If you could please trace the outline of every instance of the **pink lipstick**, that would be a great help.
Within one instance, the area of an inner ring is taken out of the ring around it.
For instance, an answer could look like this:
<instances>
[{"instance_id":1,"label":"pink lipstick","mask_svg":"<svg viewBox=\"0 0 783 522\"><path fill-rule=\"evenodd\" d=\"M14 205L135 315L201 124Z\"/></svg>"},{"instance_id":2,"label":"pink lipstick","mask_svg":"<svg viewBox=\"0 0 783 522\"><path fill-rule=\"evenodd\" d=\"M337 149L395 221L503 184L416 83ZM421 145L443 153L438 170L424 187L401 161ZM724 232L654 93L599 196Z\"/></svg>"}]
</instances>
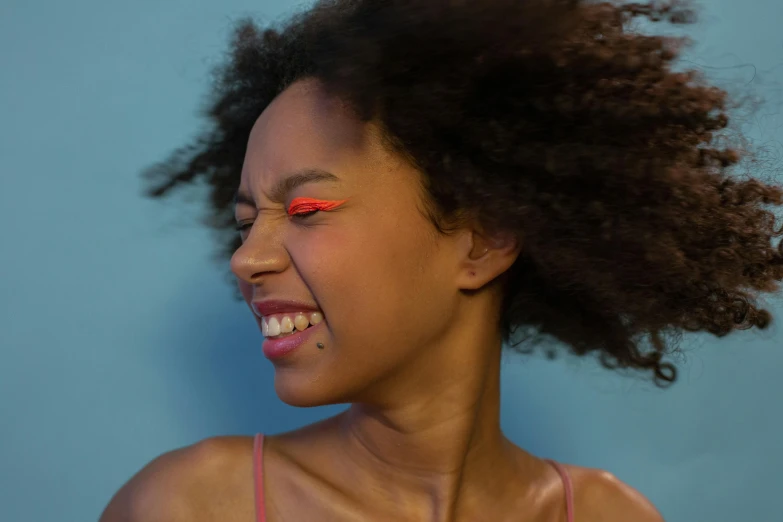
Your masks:
<instances>
[{"instance_id":1,"label":"pink lipstick","mask_svg":"<svg viewBox=\"0 0 783 522\"><path fill-rule=\"evenodd\" d=\"M303 331L294 333L281 338L271 339L265 339L262 345L263 354L269 359L274 360L280 359L290 354L307 342L322 326L326 322L322 321L317 324L309 327Z\"/></svg>"}]
</instances>

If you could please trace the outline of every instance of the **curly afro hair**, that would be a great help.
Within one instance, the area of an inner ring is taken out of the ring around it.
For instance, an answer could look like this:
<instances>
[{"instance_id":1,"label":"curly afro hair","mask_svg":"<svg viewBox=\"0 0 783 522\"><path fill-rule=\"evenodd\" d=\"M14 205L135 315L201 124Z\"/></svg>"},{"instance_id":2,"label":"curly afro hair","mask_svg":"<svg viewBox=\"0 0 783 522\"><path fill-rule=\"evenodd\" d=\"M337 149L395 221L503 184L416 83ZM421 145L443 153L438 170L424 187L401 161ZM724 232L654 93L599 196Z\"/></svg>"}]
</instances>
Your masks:
<instances>
[{"instance_id":1,"label":"curly afro hair","mask_svg":"<svg viewBox=\"0 0 783 522\"><path fill-rule=\"evenodd\" d=\"M218 230L222 254L229 256L240 244L234 229L233 207L249 133L259 115L277 95L298 79L318 78L328 93L341 98L360 120L378 122L389 145L421 170L433 226L446 235L470 217L489 230L511 232L521 239L524 249L507 276L500 327L506 344L534 346L544 339L562 341L577 355L596 353L605 367L645 370L661 387L676 381L676 367L668 360L683 332L705 331L720 337L738 329L766 328L772 315L757 305L758 293L776 291L783 276L783 244L774 244L783 233L771 208L783 202L781 187L735 171L748 155L741 146L728 146L727 92L708 84L697 72L675 70L685 38L644 33L631 27L634 21L690 24L696 18L687 4L600 2L577 0L383 0L325 0L274 27L260 28L250 19L242 19L235 28L230 57L216 69L214 87L205 112L212 126L197 140L146 171L147 196L158 198L195 181L206 181L210 191L209 225Z\"/></svg>"}]
</instances>

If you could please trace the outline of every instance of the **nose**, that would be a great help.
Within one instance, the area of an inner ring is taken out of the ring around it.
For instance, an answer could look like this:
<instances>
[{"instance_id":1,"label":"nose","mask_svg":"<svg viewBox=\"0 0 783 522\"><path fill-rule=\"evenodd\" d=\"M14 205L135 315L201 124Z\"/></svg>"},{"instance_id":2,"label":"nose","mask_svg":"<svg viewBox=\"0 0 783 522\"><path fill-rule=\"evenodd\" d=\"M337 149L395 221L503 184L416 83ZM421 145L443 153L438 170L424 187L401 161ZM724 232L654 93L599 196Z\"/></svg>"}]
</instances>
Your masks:
<instances>
[{"instance_id":1,"label":"nose","mask_svg":"<svg viewBox=\"0 0 783 522\"><path fill-rule=\"evenodd\" d=\"M235 251L231 258L230 264L231 270L239 280L252 285L258 285L265 274L280 272L284 269L288 261L288 257L284 248L268 234L264 234L261 230L253 230Z\"/></svg>"}]
</instances>

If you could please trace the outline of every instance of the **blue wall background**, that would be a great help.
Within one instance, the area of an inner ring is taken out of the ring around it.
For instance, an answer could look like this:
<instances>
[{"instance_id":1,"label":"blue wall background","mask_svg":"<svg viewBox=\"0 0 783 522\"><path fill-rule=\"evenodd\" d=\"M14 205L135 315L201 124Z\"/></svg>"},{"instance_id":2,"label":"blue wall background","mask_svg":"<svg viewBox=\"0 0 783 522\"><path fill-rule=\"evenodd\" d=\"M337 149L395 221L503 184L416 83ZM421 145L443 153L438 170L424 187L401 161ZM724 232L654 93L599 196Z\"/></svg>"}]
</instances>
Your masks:
<instances>
[{"instance_id":1,"label":"blue wall background","mask_svg":"<svg viewBox=\"0 0 783 522\"><path fill-rule=\"evenodd\" d=\"M138 172L193 136L202 123L194 112L206 91L208 70L223 54L232 21L245 13L267 18L290 12L294 3L241 0L36 1L4 0L0 5L0 441L0 520L7 522L95 520L115 490L150 459L163 452L217 434L285 431L343 408L299 410L280 403L271 385L272 367L260 354L260 335L244 306L232 301L221 270L212 263L210 234L198 225L198 207L143 201ZM783 335L779 327L761 334L743 332L721 342L707 337L691 337L680 383L664 393L640 381L609 374L586 360L510 359L504 370L503 424L511 436L529 450L564 461L609 469L653 499L669 522L780 522L781 468ZM767 104L744 123L757 145L777 147L783 135L779 88L783 77L783 8L777 0L710 0L699 27L691 32L701 43L688 57L715 77L765 96ZM783 321L783 307L773 302L774 310Z\"/></svg>"}]
</instances>

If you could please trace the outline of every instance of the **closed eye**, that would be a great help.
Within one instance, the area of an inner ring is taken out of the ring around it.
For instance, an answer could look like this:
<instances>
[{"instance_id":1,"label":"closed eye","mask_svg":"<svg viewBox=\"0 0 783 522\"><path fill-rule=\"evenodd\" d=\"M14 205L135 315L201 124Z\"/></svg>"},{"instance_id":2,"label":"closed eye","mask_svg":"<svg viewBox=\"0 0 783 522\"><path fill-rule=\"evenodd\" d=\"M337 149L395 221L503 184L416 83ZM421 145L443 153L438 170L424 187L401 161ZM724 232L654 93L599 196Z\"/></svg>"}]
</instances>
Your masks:
<instances>
[{"instance_id":1,"label":"closed eye","mask_svg":"<svg viewBox=\"0 0 783 522\"><path fill-rule=\"evenodd\" d=\"M312 211L298 212L300 213L291 214L291 218L299 219L303 219L311 216L319 212L319 210L310 210Z\"/></svg>"},{"instance_id":2,"label":"closed eye","mask_svg":"<svg viewBox=\"0 0 783 522\"><path fill-rule=\"evenodd\" d=\"M252 227L254 223L253 221L237 222L234 227L237 232L243 233L249 231ZM318 210L312 210L310 211L302 212L290 215L291 219L301 220L305 219L314 215L320 211Z\"/></svg>"},{"instance_id":3,"label":"closed eye","mask_svg":"<svg viewBox=\"0 0 783 522\"><path fill-rule=\"evenodd\" d=\"M320 211L331 211L343 205L348 200L334 201L327 201L304 197L298 197L293 200L289 206L288 213L292 218L299 219L304 219L313 215Z\"/></svg>"},{"instance_id":4,"label":"closed eye","mask_svg":"<svg viewBox=\"0 0 783 522\"><path fill-rule=\"evenodd\" d=\"M240 222L235 225L235 230L239 232L243 232L248 230L252 227L253 223L254 222Z\"/></svg>"}]
</instances>

